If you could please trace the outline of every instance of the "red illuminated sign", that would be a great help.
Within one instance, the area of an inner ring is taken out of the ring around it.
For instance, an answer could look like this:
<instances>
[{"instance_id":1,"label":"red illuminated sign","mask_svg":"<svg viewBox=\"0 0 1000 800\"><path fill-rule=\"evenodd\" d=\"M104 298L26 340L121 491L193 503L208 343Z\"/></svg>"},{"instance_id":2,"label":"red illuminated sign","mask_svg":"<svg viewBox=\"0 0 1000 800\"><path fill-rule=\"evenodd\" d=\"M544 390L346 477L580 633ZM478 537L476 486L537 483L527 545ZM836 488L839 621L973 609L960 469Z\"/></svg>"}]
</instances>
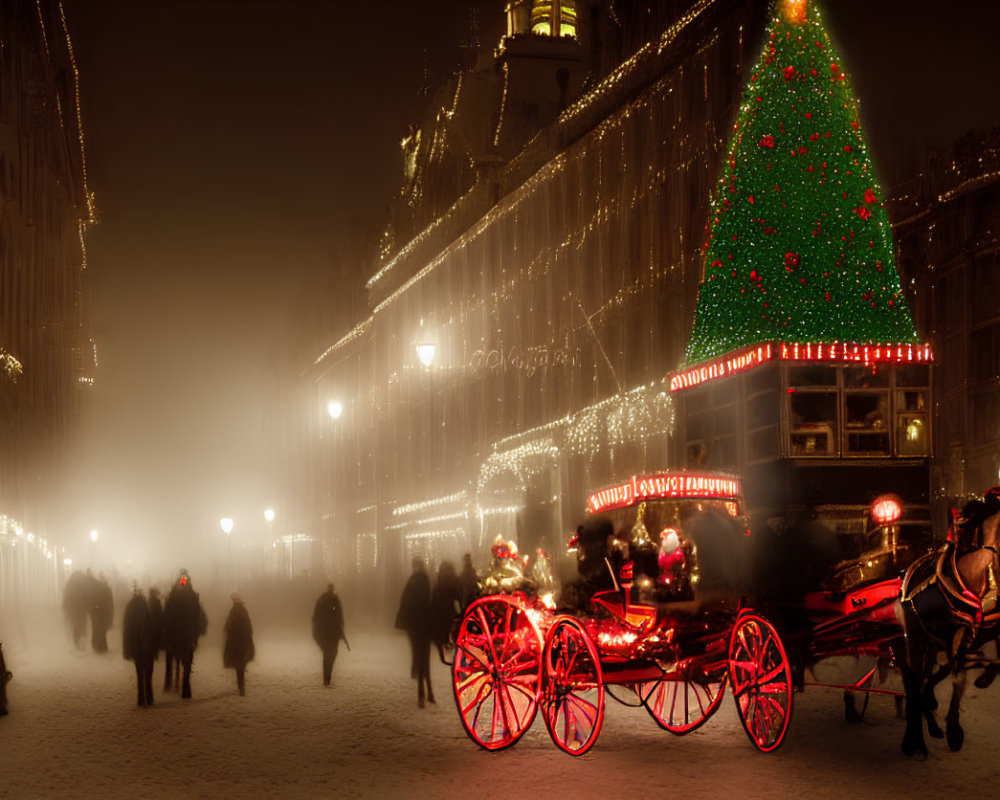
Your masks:
<instances>
[{"instance_id":1,"label":"red illuminated sign","mask_svg":"<svg viewBox=\"0 0 1000 800\"><path fill-rule=\"evenodd\" d=\"M675 373L670 377L670 390L674 392L693 387L709 381L723 378L746 371L773 360L818 362L834 364L855 363L867 366L879 363L899 364L920 363L932 363L933 355L930 344L889 344L827 343L798 343L772 342L744 348Z\"/></svg>"},{"instance_id":2,"label":"red illuminated sign","mask_svg":"<svg viewBox=\"0 0 1000 800\"><path fill-rule=\"evenodd\" d=\"M644 476L633 476L629 482L608 488L595 493L588 498L587 509L589 513L598 513L606 510L631 506L643 500L679 498L688 499L721 499L738 503L742 499L740 480L732 477L690 472L676 472Z\"/></svg>"}]
</instances>

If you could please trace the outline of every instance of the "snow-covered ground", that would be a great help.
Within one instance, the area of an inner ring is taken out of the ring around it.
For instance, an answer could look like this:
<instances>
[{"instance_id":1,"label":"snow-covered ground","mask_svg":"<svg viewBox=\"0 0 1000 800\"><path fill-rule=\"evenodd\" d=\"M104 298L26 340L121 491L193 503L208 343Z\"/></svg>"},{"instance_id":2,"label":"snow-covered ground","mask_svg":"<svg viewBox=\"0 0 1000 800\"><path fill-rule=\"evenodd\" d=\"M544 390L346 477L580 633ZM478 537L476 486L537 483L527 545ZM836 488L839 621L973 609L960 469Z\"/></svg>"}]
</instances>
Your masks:
<instances>
[{"instance_id":1,"label":"snow-covered ground","mask_svg":"<svg viewBox=\"0 0 1000 800\"><path fill-rule=\"evenodd\" d=\"M197 651L191 701L161 692L164 665L159 661L154 675L155 707L143 710L135 705L134 669L120 657L120 630L111 631L112 653L73 652L56 614L2 631L8 666L16 674L9 688L10 715L0 719L0 798L302 798L347 797L433 798L662 797L913 797L995 796L1000 770L996 747L1000 726L1000 684L985 693L971 687L964 702L965 750L953 755L941 741L930 741L931 755L925 763L906 760L898 753L902 729L889 698L873 699L866 723L854 729L844 725L839 692L812 687L797 696L790 734L777 754L759 754L748 742L728 696L719 712L700 730L681 739L661 731L643 709L623 707L609 700L604 730L593 751L580 759L567 756L552 746L540 718L517 746L499 753L482 752L464 735L453 703L447 669L439 663L432 665L437 704L418 710L405 639L395 632L368 633L349 629L353 652L340 651L331 689L321 686L321 658L305 627L279 633L257 631L257 659L248 670L246 698L237 696L233 671L222 669L218 626Z\"/></svg>"}]
</instances>

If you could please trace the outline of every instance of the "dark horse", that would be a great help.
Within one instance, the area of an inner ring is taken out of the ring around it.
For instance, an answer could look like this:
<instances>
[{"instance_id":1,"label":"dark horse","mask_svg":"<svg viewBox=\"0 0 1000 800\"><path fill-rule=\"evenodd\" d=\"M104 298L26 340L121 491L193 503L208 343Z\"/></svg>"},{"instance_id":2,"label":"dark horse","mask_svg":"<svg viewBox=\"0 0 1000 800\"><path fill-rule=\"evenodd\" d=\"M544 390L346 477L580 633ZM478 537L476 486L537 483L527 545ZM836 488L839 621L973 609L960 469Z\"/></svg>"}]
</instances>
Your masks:
<instances>
[{"instance_id":1,"label":"dark horse","mask_svg":"<svg viewBox=\"0 0 1000 800\"><path fill-rule=\"evenodd\" d=\"M205 633L207 626L207 620L200 604L198 594L194 592L187 574L183 572L166 598L163 611L164 643L168 656L167 663L168 667L165 688L169 688L171 659L176 659L183 671L181 687L181 698L191 698L190 677L194 654L199 636Z\"/></svg>"},{"instance_id":2,"label":"dark horse","mask_svg":"<svg viewBox=\"0 0 1000 800\"><path fill-rule=\"evenodd\" d=\"M11 672L7 670L2 649L2 643L0 643L0 716L7 715L8 711L7 707L6 684L11 680L13 676Z\"/></svg>"},{"instance_id":3,"label":"dark horse","mask_svg":"<svg viewBox=\"0 0 1000 800\"><path fill-rule=\"evenodd\" d=\"M929 735L940 738L941 732L933 717L933 685L949 673L953 676L953 690L946 718L946 738L951 751L962 749L964 733L959 721L959 708L968 668L983 665L982 646L996 639L1000 626L1000 611L997 601L998 548L1000 544L1000 486L985 492L983 499L970 501L955 519L948 545L913 562L904 577L897 611L906 639L905 655L901 665L906 695L906 729L902 744L904 755L926 756L927 750L923 734L923 719L926 715ZM944 653L947 662L944 670L936 670L937 653Z\"/></svg>"}]
</instances>

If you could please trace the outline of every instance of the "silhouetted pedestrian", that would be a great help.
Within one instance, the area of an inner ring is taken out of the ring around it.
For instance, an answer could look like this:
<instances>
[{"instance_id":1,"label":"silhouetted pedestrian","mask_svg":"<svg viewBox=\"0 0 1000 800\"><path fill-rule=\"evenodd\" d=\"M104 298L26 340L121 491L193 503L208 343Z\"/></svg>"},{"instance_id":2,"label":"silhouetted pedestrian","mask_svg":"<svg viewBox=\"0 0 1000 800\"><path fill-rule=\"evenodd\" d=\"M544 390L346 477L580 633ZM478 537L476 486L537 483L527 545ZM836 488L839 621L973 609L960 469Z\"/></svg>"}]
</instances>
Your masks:
<instances>
[{"instance_id":1,"label":"silhouetted pedestrian","mask_svg":"<svg viewBox=\"0 0 1000 800\"><path fill-rule=\"evenodd\" d=\"M90 575L90 591L91 595L90 610L92 633L92 647L95 653L103 653L108 652L107 633L111 626L113 619L114 600L112 590L102 572L99 579L95 579Z\"/></svg>"},{"instance_id":2,"label":"silhouetted pedestrian","mask_svg":"<svg viewBox=\"0 0 1000 800\"><path fill-rule=\"evenodd\" d=\"M193 590L188 573L182 569L180 576L168 595L164 607L164 640L168 655L178 660L183 669L181 697L187 699L191 697L190 678L194 654L199 637L207 631L207 619L201 606L198 594Z\"/></svg>"},{"instance_id":3,"label":"silhouetted pedestrian","mask_svg":"<svg viewBox=\"0 0 1000 800\"><path fill-rule=\"evenodd\" d=\"M347 642L344 630L344 618L341 602L331 582L323 594L316 601L312 618L312 636L323 652L323 685L330 686L333 667L338 653L340 640Z\"/></svg>"},{"instance_id":4,"label":"silhouetted pedestrian","mask_svg":"<svg viewBox=\"0 0 1000 800\"><path fill-rule=\"evenodd\" d=\"M445 664L445 647L450 644L452 627L459 613L461 589L460 583L453 564L446 560L439 565L437 577L431 594L430 611L431 639L436 647L441 661Z\"/></svg>"},{"instance_id":5,"label":"silhouetted pedestrian","mask_svg":"<svg viewBox=\"0 0 1000 800\"><path fill-rule=\"evenodd\" d=\"M122 622L123 643L122 650L123 658L134 661L137 681L137 703L141 708L153 705L152 682L153 664L158 646L148 603L138 586L134 585L133 596L126 605Z\"/></svg>"},{"instance_id":6,"label":"silhouetted pedestrian","mask_svg":"<svg viewBox=\"0 0 1000 800\"><path fill-rule=\"evenodd\" d=\"M90 605L90 593L88 576L76 569L68 578L64 589L63 602L63 610L70 627L74 645L77 649L82 649L87 625L87 618Z\"/></svg>"},{"instance_id":7,"label":"silhouetted pedestrian","mask_svg":"<svg viewBox=\"0 0 1000 800\"><path fill-rule=\"evenodd\" d=\"M471 555L467 553L463 555L463 564L461 572L459 576L461 612L463 614L470 604L480 596L480 588L479 577L473 565Z\"/></svg>"},{"instance_id":8,"label":"silhouetted pedestrian","mask_svg":"<svg viewBox=\"0 0 1000 800\"><path fill-rule=\"evenodd\" d=\"M424 708L425 688L427 701L435 702L430 682L430 644L431 640L430 607L431 589L430 582L422 558L414 558L412 562L413 571L403 590L395 624L395 628L407 631L411 649L411 675L418 681L418 706Z\"/></svg>"},{"instance_id":9,"label":"silhouetted pedestrian","mask_svg":"<svg viewBox=\"0 0 1000 800\"><path fill-rule=\"evenodd\" d=\"M8 714L8 710L6 688L7 683L11 680L13 676L11 672L7 670L2 647L2 642L0 642L0 716L4 716Z\"/></svg>"},{"instance_id":10,"label":"silhouetted pedestrian","mask_svg":"<svg viewBox=\"0 0 1000 800\"><path fill-rule=\"evenodd\" d=\"M234 593L231 597L233 603L226 620L224 628L225 635L224 654L224 667L236 670L237 685L240 696L245 696L245 672L247 664L254 659L255 653L252 626L246 606L238 594Z\"/></svg>"}]
</instances>

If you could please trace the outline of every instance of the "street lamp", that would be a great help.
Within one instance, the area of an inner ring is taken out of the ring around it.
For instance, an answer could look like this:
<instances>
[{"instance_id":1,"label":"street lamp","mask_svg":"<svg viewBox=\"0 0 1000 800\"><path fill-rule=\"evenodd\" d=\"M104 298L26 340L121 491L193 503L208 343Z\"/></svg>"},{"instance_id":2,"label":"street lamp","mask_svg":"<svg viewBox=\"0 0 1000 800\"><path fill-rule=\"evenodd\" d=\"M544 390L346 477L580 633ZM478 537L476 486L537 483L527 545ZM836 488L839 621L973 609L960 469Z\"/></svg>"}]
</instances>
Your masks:
<instances>
[{"instance_id":1,"label":"street lamp","mask_svg":"<svg viewBox=\"0 0 1000 800\"><path fill-rule=\"evenodd\" d=\"M338 401L332 401L328 403L327 408L329 414L332 419L336 420L340 418L343 412L343 404Z\"/></svg>"},{"instance_id":2,"label":"street lamp","mask_svg":"<svg viewBox=\"0 0 1000 800\"><path fill-rule=\"evenodd\" d=\"M90 531L90 538L92 542L96 543L99 537L99 532L95 529Z\"/></svg>"},{"instance_id":3,"label":"street lamp","mask_svg":"<svg viewBox=\"0 0 1000 800\"><path fill-rule=\"evenodd\" d=\"M234 522L232 518L225 517L220 519L220 526L226 537L226 567L231 579L232 575L231 548L231 539L230 535L234 528Z\"/></svg>"},{"instance_id":4,"label":"street lamp","mask_svg":"<svg viewBox=\"0 0 1000 800\"><path fill-rule=\"evenodd\" d=\"M274 521L276 515L274 510L270 508L264 510L264 517L266 521L270 524Z\"/></svg>"},{"instance_id":5,"label":"street lamp","mask_svg":"<svg viewBox=\"0 0 1000 800\"><path fill-rule=\"evenodd\" d=\"M416 345L417 356L421 364L429 369L432 365L436 355L436 345L433 343L425 342Z\"/></svg>"}]
</instances>

